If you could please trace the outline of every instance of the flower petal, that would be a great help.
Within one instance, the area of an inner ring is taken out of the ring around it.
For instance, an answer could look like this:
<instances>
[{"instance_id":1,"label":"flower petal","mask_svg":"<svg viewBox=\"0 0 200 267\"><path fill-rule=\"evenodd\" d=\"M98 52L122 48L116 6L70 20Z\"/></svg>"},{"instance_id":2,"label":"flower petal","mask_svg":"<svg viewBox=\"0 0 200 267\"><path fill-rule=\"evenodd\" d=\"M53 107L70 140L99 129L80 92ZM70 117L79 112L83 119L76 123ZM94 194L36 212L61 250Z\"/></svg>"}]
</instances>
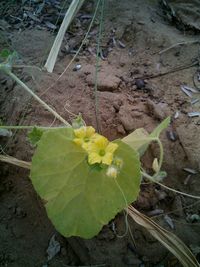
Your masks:
<instances>
[{"instance_id":1,"label":"flower petal","mask_svg":"<svg viewBox=\"0 0 200 267\"><path fill-rule=\"evenodd\" d=\"M87 149L88 153L98 153L98 150L95 144L96 143L90 142L87 144Z\"/></svg>"},{"instance_id":2,"label":"flower petal","mask_svg":"<svg viewBox=\"0 0 200 267\"><path fill-rule=\"evenodd\" d=\"M76 144L81 146L83 143L83 139L78 138L75 138L74 140L73 138L73 142Z\"/></svg>"},{"instance_id":3,"label":"flower petal","mask_svg":"<svg viewBox=\"0 0 200 267\"><path fill-rule=\"evenodd\" d=\"M106 154L107 152L114 153L114 152L118 147L118 145L114 143L111 143L111 142L107 145L106 150Z\"/></svg>"},{"instance_id":4,"label":"flower petal","mask_svg":"<svg viewBox=\"0 0 200 267\"><path fill-rule=\"evenodd\" d=\"M90 148L91 142L83 142L82 144L82 148L86 150L88 153L90 150Z\"/></svg>"},{"instance_id":5,"label":"flower petal","mask_svg":"<svg viewBox=\"0 0 200 267\"><path fill-rule=\"evenodd\" d=\"M107 164L105 165L110 165L112 162L113 158L113 154L109 152L108 151L105 155L105 156L102 157L102 163Z\"/></svg>"},{"instance_id":6,"label":"flower petal","mask_svg":"<svg viewBox=\"0 0 200 267\"><path fill-rule=\"evenodd\" d=\"M86 136L89 137L93 136L95 133L95 129L92 127L90 126L86 128Z\"/></svg>"},{"instance_id":7,"label":"flower petal","mask_svg":"<svg viewBox=\"0 0 200 267\"><path fill-rule=\"evenodd\" d=\"M98 137L94 139L94 144L95 144L97 149L102 150L100 149L105 149L109 142L108 139L103 136L99 135Z\"/></svg>"},{"instance_id":8,"label":"flower petal","mask_svg":"<svg viewBox=\"0 0 200 267\"><path fill-rule=\"evenodd\" d=\"M98 138L102 136L101 135L97 133L95 133L91 136L91 140L94 141Z\"/></svg>"},{"instance_id":9,"label":"flower petal","mask_svg":"<svg viewBox=\"0 0 200 267\"><path fill-rule=\"evenodd\" d=\"M74 133L76 137L80 138L84 138L86 134L86 127L82 127L78 129L74 129Z\"/></svg>"},{"instance_id":10,"label":"flower petal","mask_svg":"<svg viewBox=\"0 0 200 267\"><path fill-rule=\"evenodd\" d=\"M101 156L100 156L96 153L90 153L88 156L88 163L90 164L101 163L102 159Z\"/></svg>"}]
</instances>

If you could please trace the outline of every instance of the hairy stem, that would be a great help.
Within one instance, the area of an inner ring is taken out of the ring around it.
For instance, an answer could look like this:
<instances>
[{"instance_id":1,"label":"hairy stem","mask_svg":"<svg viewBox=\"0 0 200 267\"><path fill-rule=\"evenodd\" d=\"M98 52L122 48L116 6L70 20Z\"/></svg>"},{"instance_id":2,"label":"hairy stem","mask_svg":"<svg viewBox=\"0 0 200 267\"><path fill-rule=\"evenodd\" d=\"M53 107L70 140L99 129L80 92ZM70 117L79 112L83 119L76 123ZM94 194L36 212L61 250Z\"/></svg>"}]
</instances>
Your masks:
<instances>
[{"instance_id":1,"label":"hairy stem","mask_svg":"<svg viewBox=\"0 0 200 267\"><path fill-rule=\"evenodd\" d=\"M150 181L160 185L162 187L176 193L186 196L191 198L200 199L200 196L197 196L185 193L174 189L163 184L159 182L155 181L153 177L146 173L141 171L142 176L150 180Z\"/></svg>"},{"instance_id":2,"label":"hairy stem","mask_svg":"<svg viewBox=\"0 0 200 267\"><path fill-rule=\"evenodd\" d=\"M36 126L37 125L31 126L22 126L24 125L18 126L10 126L2 125L4 126L0 126L0 129L16 130L30 130L34 128L35 127L39 129L45 130L52 129L58 129L65 128L65 126L56 127L52 127Z\"/></svg>"}]
</instances>

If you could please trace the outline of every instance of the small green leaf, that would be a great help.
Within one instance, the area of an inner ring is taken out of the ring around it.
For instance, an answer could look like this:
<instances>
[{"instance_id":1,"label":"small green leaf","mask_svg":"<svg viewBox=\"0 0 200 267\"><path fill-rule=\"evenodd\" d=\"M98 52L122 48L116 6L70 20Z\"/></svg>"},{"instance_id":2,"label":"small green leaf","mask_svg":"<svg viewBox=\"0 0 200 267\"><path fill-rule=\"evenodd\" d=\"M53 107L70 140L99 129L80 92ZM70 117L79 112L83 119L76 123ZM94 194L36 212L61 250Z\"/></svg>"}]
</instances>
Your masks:
<instances>
[{"instance_id":1,"label":"small green leaf","mask_svg":"<svg viewBox=\"0 0 200 267\"><path fill-rule=\"evenodd\" d=\"M7 49L3 49L0 53L0 57L5 60L6 59L9 57L10 54L11 56L12 52L11 51Z\"/></svg>"},{"instance_id":2,"label":"small green leaf","mask_svg":"<svg viewBox=\"0 0 200 267\"><path fill-rule=\"evenodd\" d=\"M12 66L14 62L18 59L18 53L15 51L9 55L7 61L10 66Z\"/></svg>"},{"instance_id":3,"label":"small green leaf","mask_svg":"<svg viewBox=\"0 0 200 267\"><path fill-rule=\"evenodd\" d=\"M28 133L28 138L30 142L32 145L36 145L41 138L44 131L36 127L35 127L31 130L32 131Z\"/></svg>"},{"instance_id":4,"label":"small green leaf","mask_svg":"<svg viewBox=\"0 0 200 267\"><path fill-rule=\"evenodd\" d=\"M31 179L35 189L44 201L48 216L58 231L66 237L73 236L79 236L85 238L90 238L96 235L101 230L102 226L108 223L119 212L129 204L136 200L140 189L140 182L141 178L140 169L140 163L138 154L127 145L120 140L114 141L119 145L114 155L118 158L122 159L123 163L117 178L112 178L107 176L107 166L103 165L101 168L88 164L86 151L73 142L73 129L70 128L66 129L58 129L44 132L41 139L38 143L36 152L32 159L31 174Z\"/></svg>"}]
</instances>

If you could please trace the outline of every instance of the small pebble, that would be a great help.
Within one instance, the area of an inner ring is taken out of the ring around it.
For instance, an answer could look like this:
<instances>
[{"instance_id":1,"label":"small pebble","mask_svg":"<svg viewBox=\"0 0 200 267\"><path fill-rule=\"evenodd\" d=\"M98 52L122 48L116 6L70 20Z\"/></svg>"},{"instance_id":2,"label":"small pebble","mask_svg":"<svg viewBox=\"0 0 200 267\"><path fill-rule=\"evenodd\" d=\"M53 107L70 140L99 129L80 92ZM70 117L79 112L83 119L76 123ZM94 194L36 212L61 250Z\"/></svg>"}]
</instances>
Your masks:
<instances>
[{"instance_id":1,"label":"small pebble","mask_svg":"<svg viewBox=\"0 0 200 267\"><path fill-rule=\"evenodd\" d=\"M141 89L145 88L145 83L143 79L136 79L135 82L136 87L137 85L137 89Z\"/></svg>"},{"instance_id":2,"label":"small pebble","mask_svg":"<svg viewBox=\"0 0 200 267\"><path fill-rule=\"evenodd\" d=\"M153 210L148 212L147 215L150 216L154 216L159 215L164 213L164 210L160 209L155 209Z\"/></svg>"},{"instance_id":3,"label":"small pebble","mask_svg":"<svg viewBox=\"0 0 200 267\"><path fill-rule=\"evenodd\" d=\"M178 118L180 114L179 111L176 111L175 116L174 114L174 119L177 119Z\"/></svg>"},{"instance_id":4,"label":"small pebble","mask_svg":"<svg viewBox=\"0 0 200 267\"><path fill-rule=\"evenodd\" d=\"M199 103L199 99L195 99L191 101L192 106L193 105L197 103L198 101Z\"/></svg>"},{"instance_id":5,"label":"small pebble","mask_svg":"<svg viewBox=\"0 0 200 267\"><path fill-rule=\"evenodd\" d=\"M141 25L145 25L145 22L143 21L138 21L137 24Z\"/></svg>"},{"instance_id":6,"label":"small pebble","mask_svg":"<svg viewBox=\"0 0 200 267\"><path fill-rule=\"evenodd\" d=\"M170 217L166 214L164 217L165 222L169 225L171 229L172 229L176 228L174 226L173 220L170 218L172 217Z\"/></svg>"},{"instance_id":7,"label":"small pebble","mask_svg":"<svg viewBox=\"0 0 200 267\"><path fill-rule=\"evenodd\" d=\"M171 130L170 130L166 132L168 139L174 142L177 140L177 136L176 133Z\"/></svg>"},{"instance_id":8,"label":"small pebble","mask_svg":"<svg viewBox=\"0 0 200 267\"><path fill-rule=\"evenodd\" d=\"M125 48L126 46L124 43L119 40L118 41L119 47L121 48Z\"/></svg>"},{"instance_id":9,"label":"small pebble","mask_svg":"<svg viewBox=\"0 0 200 267\"><path fill-rule=\"evenodd\" d=\"M189 112L188 115L190 117L199 117L200 116L200 112Z\"/></svg>"},{"instance_id":10,"label":"small pebble","mask_svg":"<svg viewBox=\"0 0 200 267\"><path fill-rule=\"evenodd\" d=\"M189 215L188 215L186 219L187 221L192 223L199 222L200 222L200 216L197 214L191 214Z\"/></svg>"},{"instance_id":11,"label":"small pebble","mask_svg":"<svg viewBox=\"0 0 200 267\"><path fill-rule=\"evenodd\" d=\"M184 181L184 185L187 185L191 177L191 174L189 174Z\"/></svg>"},{"instance_id":12,"label":"small pebble","mask_svg":"<svg viewBox=\"0 0 200 267\"><path fill-rule=\"evenodd\" d=\"M196 174L199 173L195 170L190 168L183 168L184 171L189 173L192 174Z\"/></svg>"},{"instance_id":13,"label":"small pebble","mask_svg":"<svg viewBox=\"0 0 200 267\"><path fill-rule=\"evenodd\" d=\"M82 65L81 64L77 64L73 69L73 71L77 71L81 69L82 67Z\"/></svg>"}]
</instances>

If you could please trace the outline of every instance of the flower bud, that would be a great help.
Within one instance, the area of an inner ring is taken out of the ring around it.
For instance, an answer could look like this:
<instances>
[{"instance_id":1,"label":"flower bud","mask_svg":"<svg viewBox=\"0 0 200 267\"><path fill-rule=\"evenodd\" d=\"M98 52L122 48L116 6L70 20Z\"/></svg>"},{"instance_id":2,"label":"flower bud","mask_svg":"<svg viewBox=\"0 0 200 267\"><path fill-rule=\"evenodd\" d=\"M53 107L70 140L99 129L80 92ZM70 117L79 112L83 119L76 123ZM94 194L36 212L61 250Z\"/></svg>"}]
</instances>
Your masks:
<instances>
[{"instance_id":1,"label":"flower bud","mask_svg":"<svg viewBox=\"0 0 200 267\"><path fill-rule=\"evenodd\" d=\"M106 174L108 177L115 178L117 177L118 171L116 167L112 165L108 167Z\"/></svg>"}]
</instances>

